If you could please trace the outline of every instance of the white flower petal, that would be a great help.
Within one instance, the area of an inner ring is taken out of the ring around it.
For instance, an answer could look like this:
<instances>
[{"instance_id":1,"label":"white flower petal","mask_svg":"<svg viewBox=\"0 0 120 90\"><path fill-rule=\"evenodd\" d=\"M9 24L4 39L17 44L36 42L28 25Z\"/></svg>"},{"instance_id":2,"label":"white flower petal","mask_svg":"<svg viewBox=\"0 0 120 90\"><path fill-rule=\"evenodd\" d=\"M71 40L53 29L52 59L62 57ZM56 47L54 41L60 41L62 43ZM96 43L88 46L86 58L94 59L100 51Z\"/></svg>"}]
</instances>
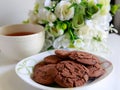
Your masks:
<instances>
[{"instance_id":1,"label":"white flower petal","mask_svg":"<svg viewBox=\"0 0 120 90\"><path fill-rule=\"evenodd\" d=\"M58 49L61 48L65 48L69 47L70 41L66 35L63 35L59 37L54 41L53 46L53 47Z\"/></svg>"},{"instance_id":2,"label":"white flower petal","mask_svg":"<svg viewBox=\"0 0 120 90\"><path fill-rule=\"evenodd\" d=\"M67 1L60 1L57 5L55 9L55 13L58 18L62 21L66 20L70 20L74 15L74 8L73 7L69 8L69 5L70 7L71 3Z\"/></svg>"},{"instance_id":3,"label":"white flower petal","mask_svg":"<svg viewBox=\"0 0 120 90\"><path fill-rule=\"evenodd\" d=\"M56 16L51 12L44 8L40 8L42 9L39 9L39 21L42 25L43 21L54 22L56 20Z\"/></svg>"},{"instance_id":4,"label":"white flower petal","mask_svg":"<svg viewBox=\"0 0 120 90\"><path fill-rule=\"evenodd\" d=\"M75 48L84 48L84 42L80 39L76 39L78 40L75 40L74 44Z\"/></svg>"},{"instance_id":5,"label":"white flower petal","mask_svg":"<svg viewBox=\"0 0 120 90\"><path fill-rule=\"evenodd\" d=\"M61 29L62 30L58 30L58 34L61 35L65 34L63 33L65 32Z\"/></svg>"},{"instance_id":6,"label":"white flower petal","mask_svg":"<svg viewBox=\"0 0 120 90\"><path fill-rule=\"evenodd\" d=\"M52 4L51 0L45 0L44 6L46 6L51 7L51 2Z\"/></svg>"}]
</instances>

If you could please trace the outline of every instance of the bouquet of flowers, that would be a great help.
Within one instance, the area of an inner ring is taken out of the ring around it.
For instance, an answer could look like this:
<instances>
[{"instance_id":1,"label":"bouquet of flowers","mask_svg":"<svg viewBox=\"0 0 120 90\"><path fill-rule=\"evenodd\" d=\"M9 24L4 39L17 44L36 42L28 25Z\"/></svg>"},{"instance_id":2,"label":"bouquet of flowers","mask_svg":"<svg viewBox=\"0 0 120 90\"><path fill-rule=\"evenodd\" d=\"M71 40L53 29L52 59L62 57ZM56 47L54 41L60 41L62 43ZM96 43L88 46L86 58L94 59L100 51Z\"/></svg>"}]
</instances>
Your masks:
<instances>
[{"instance_id":1,"label":"bouquet of flowers","mask_svg":"<svg viewBox=\"0 0 120 90\"><path fill-rule=\"evenodd\" d=\"M111 9L110 0L36 0L35 4L34 9L29 12L29 17L27 21L25 22L29 23L33 23L38 24L44 26L45 30L46 30L44 50L46 50L54 48L58 49L61 48L73 48L79 50L84 50L92 52L107 52L108 50L106 45L106 41L110 30L113 30L113 28L114 27L110 26L110 22L112 19ZM116 12L115 11L115 8L112 8L112 13Z\"/></svg>"}]
</instances>

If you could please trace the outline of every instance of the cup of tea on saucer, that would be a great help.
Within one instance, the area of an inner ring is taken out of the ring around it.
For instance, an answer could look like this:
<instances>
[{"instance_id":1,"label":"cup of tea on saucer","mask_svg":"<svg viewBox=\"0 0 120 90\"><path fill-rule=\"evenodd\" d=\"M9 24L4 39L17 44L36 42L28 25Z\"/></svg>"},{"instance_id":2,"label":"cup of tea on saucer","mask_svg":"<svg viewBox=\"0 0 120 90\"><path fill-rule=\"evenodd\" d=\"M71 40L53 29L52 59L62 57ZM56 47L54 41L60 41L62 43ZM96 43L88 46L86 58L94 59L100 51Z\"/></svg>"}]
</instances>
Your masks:
<instances>
[{"instance_id":1,"label":"cup of tea on saucer","mask_svg":"<svg viewBox=\"0 0 120 90\"><path fill-rule=\"evenodd\" d=\"M1 52L5 54L7 58L8 57L9 57L16 61L16 60L18 61L29 56L39 53L43 47L45 39L45 31L43 27L39 25L31 24L13 24L15 25L4 26L0 27L0 48Z\"/></svg>"}]
</instances>

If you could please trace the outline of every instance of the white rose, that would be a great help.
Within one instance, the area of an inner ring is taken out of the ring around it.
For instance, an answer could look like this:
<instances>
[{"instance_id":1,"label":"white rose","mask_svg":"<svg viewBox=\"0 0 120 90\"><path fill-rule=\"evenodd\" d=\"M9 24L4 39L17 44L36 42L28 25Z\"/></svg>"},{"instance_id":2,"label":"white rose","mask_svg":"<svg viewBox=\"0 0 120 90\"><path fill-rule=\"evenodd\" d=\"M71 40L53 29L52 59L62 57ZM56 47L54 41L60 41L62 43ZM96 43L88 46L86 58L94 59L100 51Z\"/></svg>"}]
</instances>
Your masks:
<instances>
[{"instance_id":1,"label":"white rose","mask_svg":"<svg viewBox=\"0 0 120 90\"><path fill-rule=\"evenodd\" d=\"M73 18L74 14L74 7L69 8L71 5L71 3L67 1L60 1L62 2L58 3L55 9L55 13L58 18L62 21L67 20L71 20L69 19Z\"/></svg>"},{"instance_id":2,"label":"white rose","mask_svg":"<svg viewBox=\"0 0 120 90\"><path fill-rule=\"evenodd\" d=\"M56 16L51 12L44 8L41 8L39 11L39 23L45 23L42 21L54 22L56 20Z\"/></svg>"},{"instance_id":3,"label":"white rose","mask_svg":"<svg viewBox=\"0 0 120 90\"><path fill-rule=\"evenodd\" d=\"M108 13L107 15L103 15L97 14L90 20L86 20L86 24L92 29L103 31L110 29L109 28L109 24L112 19L112 16Z\"/></svg>"},{"instance_id":4,"label":"white rose","mask_svg":"<svg viewBox=\"0 0 120 90\"><path fill-rule=\"evenodd\" d=\"M78 32L78 36L90 34L89 33L90 28L86 25L85 25L81 27L80 27Z\"/></svg>"}]
</instances>

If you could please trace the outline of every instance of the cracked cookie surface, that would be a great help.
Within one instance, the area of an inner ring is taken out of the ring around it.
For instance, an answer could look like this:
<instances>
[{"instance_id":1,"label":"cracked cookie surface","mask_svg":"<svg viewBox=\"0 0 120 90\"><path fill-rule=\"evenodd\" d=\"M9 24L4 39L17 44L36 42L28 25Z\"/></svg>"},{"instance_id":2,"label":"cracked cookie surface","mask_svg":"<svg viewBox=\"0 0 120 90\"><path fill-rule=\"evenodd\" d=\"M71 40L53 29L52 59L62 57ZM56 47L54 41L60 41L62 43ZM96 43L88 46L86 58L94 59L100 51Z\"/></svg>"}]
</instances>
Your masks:
<instances>
[{"instance_id":1,"label":"cracked cookie surface","mask_svg":"<svg viewBox=\"0 0 120 90\"><path fill-rule=\"evenodd\" d=\"M55 82L59 84L60 86L65 87L75 87L84 85L88 80L89 79L88 72L89 72L87 68L84 66L80 64L78 64L72 61L63 61L59 63L56 65L56 69L55 76L56 74L55 78Z\"/></svg>"},{"instance_id":2,"label":"cracked cookie surface","mask_svg":"<svg viewBox=\"0 0 120 90\"><path fill-rule=\"evenodd\" d=\"M70 58L75 61L85 64L89 65L93 65L97 63L100 63L99 59L94 55L90 54L90 53L78 51L72 51L71 53L70 51L69 58Z\"/></svg>"},{"instance_id":3,"label":"cracked cookie surface","mask_svg":"<svg viewBox=\"0 0 120 90\"><path fill-rule=\"evenodd\" d=\"M103 67L99 64L94 64L96 65L87 66L87 67L89 70L89 77L91 78L95 78L100 76L104 74L105 73L105 69L103 69Z\"/></svg>"}]
</instances>

